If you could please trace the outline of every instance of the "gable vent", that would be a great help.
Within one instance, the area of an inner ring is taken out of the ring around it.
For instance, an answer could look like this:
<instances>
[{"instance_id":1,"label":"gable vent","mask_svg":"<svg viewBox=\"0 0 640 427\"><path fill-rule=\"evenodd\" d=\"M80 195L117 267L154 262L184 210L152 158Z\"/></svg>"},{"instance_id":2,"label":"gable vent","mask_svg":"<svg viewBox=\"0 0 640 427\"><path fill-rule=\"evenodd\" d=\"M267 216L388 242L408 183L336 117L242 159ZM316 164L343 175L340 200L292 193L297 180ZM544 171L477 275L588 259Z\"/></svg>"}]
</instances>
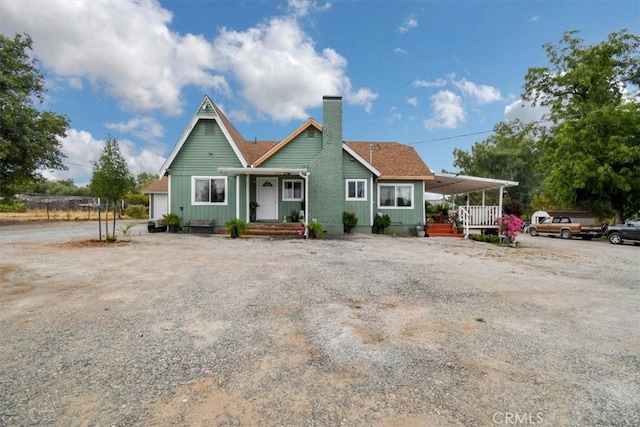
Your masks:
<instances>
[{"instance_id":1,"label":"gable vent","mask_svg":"<svg viewBox=\"0 0 640 427\"><path fill-rule=\"evenodd\" d=\"M307 137L311 138L314 137L315 137L315 128L312 126L310 126L307 130Z\"/></svg>"}]
</instances>

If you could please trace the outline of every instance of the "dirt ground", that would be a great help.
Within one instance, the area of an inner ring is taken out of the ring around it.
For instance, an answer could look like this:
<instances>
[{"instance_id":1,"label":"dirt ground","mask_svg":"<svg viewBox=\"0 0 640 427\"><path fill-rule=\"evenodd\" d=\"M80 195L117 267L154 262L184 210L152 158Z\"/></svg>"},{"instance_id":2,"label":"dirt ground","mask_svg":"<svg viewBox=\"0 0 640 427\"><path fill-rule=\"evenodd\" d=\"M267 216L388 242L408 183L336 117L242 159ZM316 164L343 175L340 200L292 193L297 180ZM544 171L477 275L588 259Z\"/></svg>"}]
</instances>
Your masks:
<instances>
[{"instance_id":1,"label":"dirt ground","mask_svg":"<svg viewBox=\"0 0 640 427\"><path fill-rule=\"evenodd\" d=\"M561 425L640 426L640 246L614 246L607 242L520 236L518 248L501 247L469 240L360 235L337 239L310 240L249 237L234 239L219 235L147 233L144 222L133 223L129 242L96 245L97 224L64 221L0 225L0 423L4 425L347 425L414 426Z\"/></svg>"}]
</instances>

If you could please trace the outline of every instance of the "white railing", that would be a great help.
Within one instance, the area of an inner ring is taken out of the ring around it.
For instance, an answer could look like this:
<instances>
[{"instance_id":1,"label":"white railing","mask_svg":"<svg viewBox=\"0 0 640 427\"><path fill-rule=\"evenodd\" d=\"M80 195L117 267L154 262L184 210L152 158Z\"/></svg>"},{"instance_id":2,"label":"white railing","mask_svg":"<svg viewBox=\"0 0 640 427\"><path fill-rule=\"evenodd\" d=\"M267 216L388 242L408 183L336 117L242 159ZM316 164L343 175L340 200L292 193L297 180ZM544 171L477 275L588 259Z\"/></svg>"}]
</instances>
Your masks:
<instances>
[{"instance_id":1,"label":"white railing","mask_svg":"<svg viewBox=\"0 0 640 427\"><path fill-rule=\"evenodd\" d=\"M466 235L468 235L471 228L497 228L496 220L501 214L499 206L460 206L458 209L458 217L463 223Z\"/></svg>"}]
</instances>

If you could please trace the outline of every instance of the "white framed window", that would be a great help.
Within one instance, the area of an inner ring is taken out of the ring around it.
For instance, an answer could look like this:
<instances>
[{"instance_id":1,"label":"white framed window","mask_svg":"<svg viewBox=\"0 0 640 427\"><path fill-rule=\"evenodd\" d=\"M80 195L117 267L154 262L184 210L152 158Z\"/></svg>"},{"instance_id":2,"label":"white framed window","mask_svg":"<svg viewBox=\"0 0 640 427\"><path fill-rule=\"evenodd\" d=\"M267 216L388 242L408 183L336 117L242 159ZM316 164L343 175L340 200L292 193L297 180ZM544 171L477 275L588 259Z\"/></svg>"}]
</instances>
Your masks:
<instances>
[{"instance_id":1,"label":"white framed window","mask_svg":"<svg viewBox=\"0 0 640 427\"><path fill-rule=\"evenodd\" d=\"M283 188L282 189L282 201L303 201L303 180L292 180L286 179L282 181Z\"/></svg>"},{"instance_id":2,"label":"white framed window","mask_svg":"<svg viewBox=\"0 0 640 427\"><path fill-rule=\"evenodd\" d=\"M345 193L347 201L363 201L367 199L367 180L361 179L347 179Z\"/></svg>"},{"instance_id":3,"label":"white framed window","mask_svg":"<svg viewBox=\"0 0 640 427\"><path fill-rule=\"evenodd\" d=\"M406 209L413 208L414 190L413 184L378 184L378 206L381 208L402 208Z\"/></svg>"},{"instance_id":4,"label":"white framed window","mask_svg":"<svg viewBox=\"0 0 640 427\"><path fill-rule=\"evenodd\" d=\"M202 176L194 176L192 179L192 205L227 205L228 184L228 180L226 176L214 176L210 177Z\"/></svg>"}]
</instances>

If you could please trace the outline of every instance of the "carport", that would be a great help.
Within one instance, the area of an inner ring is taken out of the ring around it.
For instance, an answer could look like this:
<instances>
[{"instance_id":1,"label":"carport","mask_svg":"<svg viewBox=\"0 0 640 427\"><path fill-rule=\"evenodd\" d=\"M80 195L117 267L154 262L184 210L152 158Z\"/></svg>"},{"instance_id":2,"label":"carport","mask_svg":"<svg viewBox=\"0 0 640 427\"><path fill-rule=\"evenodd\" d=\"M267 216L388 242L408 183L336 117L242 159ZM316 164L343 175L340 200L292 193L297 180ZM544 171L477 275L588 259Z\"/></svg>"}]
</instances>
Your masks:
<instances>
[{"instance_id":1,"label":"carport","mask_svg":"<svg viewBox=\"0 0 640 427\"><path fill-rule=\"evenodd\" d=\"M502 215L502 202L505 188L518 186L519 182L471 176L440 173L434 173L434 180L424 181L425 191L447 196L464 195L476 192L482 192L482 206L470 205L468 196L466 206L459 206L457 210L458 218L463 224L465 236L469 235L470 230L475 229L497 229L496 218ZM485 192L489 190L499 190L499 204L496 206L485 206Z\"/></svg>"}]
</instances>

